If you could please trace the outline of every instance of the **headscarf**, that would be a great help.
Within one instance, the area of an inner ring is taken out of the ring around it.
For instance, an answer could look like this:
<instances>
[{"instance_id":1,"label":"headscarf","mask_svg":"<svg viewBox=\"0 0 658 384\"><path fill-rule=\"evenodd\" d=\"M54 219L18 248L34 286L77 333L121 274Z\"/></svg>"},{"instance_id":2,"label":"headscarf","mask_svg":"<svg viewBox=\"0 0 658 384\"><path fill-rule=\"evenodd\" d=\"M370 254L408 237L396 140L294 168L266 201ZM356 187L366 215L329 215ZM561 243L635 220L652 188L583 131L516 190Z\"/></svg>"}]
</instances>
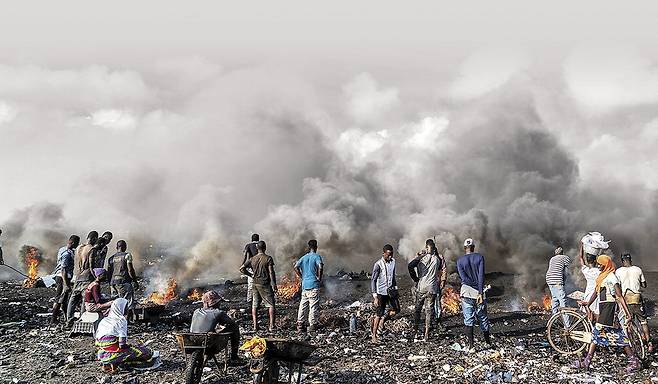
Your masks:
<instances>
[{"instance_id":1,"label":"headscarf","mask_svg":"<svg viewBox=\"0 0 658 384\"><path fill-rule=\"evenodd\" d=\"M101 275L106 273L107 271L103 268L94 268L93 271L94 276L97 277L101 276Z\"/></svg>"},{"instance_id":2,"label":"headscarf","mask_svg":"<svg viewBox=\"0 0 658 384\"><path fill-rule=\"evenodd\" d=\"M616 267L613 261L609 256L605 255L599 255L596 260L597 264L604 266L596 280L596 292L600 292L602 283L609 274L612 273L614 274Z\"/></svg>"},{"instance_id":3,"label":"headscarf","mask_svg":"<svg viewBox=\"0 0 658 384\"><path fill-rule=\"evenodd\" d=\"M122 338L127 338L127 327L128 323L124 315L125 309L128 303L128 300L121 298L117 298L112 303L108 316L102 319L99 324L96 333L96 338L99 339L104 336L114 336Z\"/></svg>"},{"instance_id":4,"label":"headscarf","mask_svg":"<svg viewBox=\"0 0 658 384\"><path fill-rule=\"evenodd\" d=\"M216 291L211 290L206 292L205 292L202 297L203 308L210 308L214 306L222 300L220 296Z\"/></svg>"}]
</instances>

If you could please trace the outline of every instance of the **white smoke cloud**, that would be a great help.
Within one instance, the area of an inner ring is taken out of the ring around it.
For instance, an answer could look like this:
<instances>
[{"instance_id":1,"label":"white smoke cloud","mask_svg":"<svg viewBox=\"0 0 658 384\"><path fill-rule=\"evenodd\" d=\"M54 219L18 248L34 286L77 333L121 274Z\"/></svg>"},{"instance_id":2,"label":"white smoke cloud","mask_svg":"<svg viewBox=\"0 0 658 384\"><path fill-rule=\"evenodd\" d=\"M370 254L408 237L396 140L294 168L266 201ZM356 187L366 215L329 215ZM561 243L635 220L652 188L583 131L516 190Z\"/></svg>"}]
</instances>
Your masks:
<instances>
[{"instance_id":1,"label":"white smoke cloud","mask_svg":"<svg viewBox=\"0 0 658 384\"><path fill-rule=\"evenodd\" d=\"M300 255L309 238L317 238L328 268L369 268L385 242L395 245L402 258L410 257L432 236L451 261L460 253L463 237L474 237L488 260L489 268L517 271L523 288L540 288L545 262L556 242L572 248L581 232L598 229L613 239L613 246L639 253L638 261L652 265L650 233L657 228L654 159L647 155L657 145L653 112L640 108L632 120L612 109L604 120L591 114L586 102L581 110L562 101L572 96L578 73L543 68L522 54L504 60L490 59L491 55L471 55L457 79L441 78L439 83L456 84L437 99L433 83L407 97L407 83L356 72L342 84L330 85L322 75L300 73L269 65L228 69L203 58L160 60L151 68L116 70L100 66L53 70L31 66L0 66L0 82L7 79L9 86L0 90L0 97L8 106L20 105L20 114L0 124L0 161L3 178L12 186L1 190L0 224L23 229L6 231L5 253L30 240L53 250L73 231L84 236L90 229L112 230L117 238L126 237L137 254L153 242L169 245L169 261L161 269L188 281L198 277L236 276L242 247L253 230L261 233L282 272L289 271L292 260ZM59 208L55 220L36 213L45 204ZM49 241L40 240L43 226L55 228ZM616 148L624 149L624 156L610 160ZM614 132L620 120L629 128ZM584 123L581 130L571 129L575 122ZM620 182L627 184L622 188L610 188Z\"/></svg>"}]
</instances>

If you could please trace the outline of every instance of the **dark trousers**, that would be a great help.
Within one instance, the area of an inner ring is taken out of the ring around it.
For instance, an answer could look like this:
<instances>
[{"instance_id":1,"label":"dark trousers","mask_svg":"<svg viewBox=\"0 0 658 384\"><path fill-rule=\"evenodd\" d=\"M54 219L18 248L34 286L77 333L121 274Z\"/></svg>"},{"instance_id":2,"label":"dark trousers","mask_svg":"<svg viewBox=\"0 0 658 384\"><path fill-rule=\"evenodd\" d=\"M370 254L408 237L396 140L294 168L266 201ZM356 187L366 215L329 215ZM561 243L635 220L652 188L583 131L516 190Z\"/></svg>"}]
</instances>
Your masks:
<instances>
[{"instance_id":1,"label":"dark trousers","mask_svg":"<svg viewBox=\"0 0 658 384\"><path fill-rule=\"evenodd\" d=\"M84 313L84 306L82 306L83 299L83 295L84 291L89 284L89 282L76 282L70 295L66 312L67 316L67 321L71 322L74 317L76 307L80 307L80 313Z\"/></svg>"},{"instance_id":2,"label":"dark trousers","mask_svg":"<svg viewBox=\"0 0 658 384\"><path fill-rule=\"evenodd\" d=\"M435 306L437 295L429 292L425 293L416 292L415 308L414 317L414 325L416 329L420 325L421 317L421 312L425 306L425 327L429 329L431 326L434 319Z\"/></svg>"}]
</instances>

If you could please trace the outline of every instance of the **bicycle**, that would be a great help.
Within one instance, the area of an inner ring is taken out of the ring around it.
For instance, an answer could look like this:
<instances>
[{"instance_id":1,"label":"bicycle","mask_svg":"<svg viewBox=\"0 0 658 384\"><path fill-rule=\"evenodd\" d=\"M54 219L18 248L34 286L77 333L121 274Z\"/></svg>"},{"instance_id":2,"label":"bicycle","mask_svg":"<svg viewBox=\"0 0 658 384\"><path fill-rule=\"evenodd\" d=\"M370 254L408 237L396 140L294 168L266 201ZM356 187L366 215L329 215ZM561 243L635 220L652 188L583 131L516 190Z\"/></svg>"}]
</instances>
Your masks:
<instances>
[{"instance_id":1,"label":"bicycle","mask_svg":"<svg viewBox=\"0 0 658 384\"><path fill-rule=\"evenodd\" d=\"M579 310L572 308L564 307L559 309L557 313L551 316L547 324L547 335L549 343L554 350L563 355L572 355L581 353L592 342L592 324L587 315ZM633 316L631 322L623 326L624 330L628 336L631 346L637 357L642 360L646 358L647 349L642 336L641 326L636 316Z\"/></svg>"},{"instance_id":2,"label":"bicycle","mask_svg":"<svg viewBox=\"0 0 658 384\"><path fill-rule=\"evenodd\" d=\"M583 313L574 308L562 307L549 320L547 324L547 335L549 343L554 350L563 355L572 355L581 353L591 342L592 329L592 325L587 316Z\"/></svg>"}]
</instances>

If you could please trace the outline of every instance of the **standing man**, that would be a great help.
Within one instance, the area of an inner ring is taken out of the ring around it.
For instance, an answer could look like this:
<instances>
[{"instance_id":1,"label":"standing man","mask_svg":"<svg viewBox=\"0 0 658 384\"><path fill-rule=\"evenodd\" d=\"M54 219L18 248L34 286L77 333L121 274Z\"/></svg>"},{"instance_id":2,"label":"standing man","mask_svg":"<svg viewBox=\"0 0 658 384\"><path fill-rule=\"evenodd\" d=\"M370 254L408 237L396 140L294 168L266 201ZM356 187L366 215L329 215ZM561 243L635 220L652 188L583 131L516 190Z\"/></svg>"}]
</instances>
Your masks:
<instances>
[{"instance_id":1,"label":"standing man","mask_svg":"<svg viewBox=\"0 0 658 384\"><path fill-rule=\"evenodd\" d=\"M192 316L190 328L190 332L195 333L200 333L215 332L218 326L223 326L225 332L230 332L231 354L229 364L236 365L241 363L238 353L240 340L240 332L239 327L235 321L224 311L219 308L222 299L218 293L212 290L204 293L202 297L202 303L203 307L195 310Z\"/></svg>"},{"instance_id":2,"label":"standing man","mask_svg":"<svg viewBox=\"0 0 658 384\"><path fill-rule=\"evenodd\" d=\"M457 261L457 267L462 283L460 293L465 329L468 340L470 353L475 352L474 343L474 328L476 317L489 349L493 347L490 336L490 324L487 313L487 306L484 288L484 276L485 266L484 257L480 254L474 252L475 246L473 239L469 238L464 241L464 247L465 255L461 256Z\"/></svg>"},{"instance_id":3,"label":"standing man","mask_svg":"<svg viewBox=\"0 0 658 384\"><path fill-rule=\"evenodd\" d=\"M392 245L386 244L383 248L382 258L377 261L374 265L371 281L371 291L376 311L371 330L373 343L378 343L386 321L394 317L400 311L399 298L395 275L395 261L393 257L394 251ZM386 313L387 306L391 309Z\"/></svg>"},{"instance_id":4,"label":"standing man","mask_svg":"<svg viewBox=\"0 0 658 384\"><path fill-rule=\"evenodd\" d=\"M243 252L244 258L242 264L243 265L254 256L258 253L257 248L257 244L259 240L259 234L252 234L251 242L246 244ZM247 303L251 303L253 296L253 278L247 275Z\"/></svg>"},{"instance_id":5,"label":"standing man","mask_svg":"<svg viewBox=\"0 0 658 384\"><path fill-rule=\"evenodd\" d=\"M262 300L269 313L269 331L272 332L275 328L275 299L274 295L278 292L275 275L273 258L265 253L267 244L263 241L259 241L256 245L258 254L247 260L240 268L241 273L253 278L253 288L252 315L254 332L258 331L257 313Z\"/></svg>"},{"instance_id":6,"label":"standing man","mask_svg":"<svg viewBox=\"0 0 658 384\"><path fill-rule=\"evenodd\" d=\"M323 272L323 262L321 257L317 252L318 245L317 240L313 239L308 241L308 253L301 257L295 265L295 271L297 275L302 281L301 290L302 288L301 299L298 312L297 329L299 333L303 332L304 324L308 314L308 332L310 333L315 330L319 307L319 293Z\"/></svg>"},{"instance_id":7,"label":"standing man","mask_svg":"<svg viewBox=\"0 0 658 384\"><path fill-rule=\"evenodd\" d=\"M93 268L102 268L107 270L108 265L106 261L108 251L108 247L113 237L113 233L107 231L102 234L100 238L103 239L104 245L100 247L96 255Z\"/></svg>"},{"instance_id":8,"label":"standing man","mask_svg":"<svg viewBox=\"0 0 658 384\"><path fill-rule=\"evenodd\" d=\"M127 252L127 243L123 240L119 240L116 245L117 252L107 259L108 268L108 274L112 293L114 298L120 297L125 299L129 302L126 307L133 316L134 300L134 291L139 288L133 262L133 257L131 253Z\"/></svg>"},{"instance_id":9,"label":"standing man","mask_svg":"<svg viewBox=\"0 0 658 384\"><path fill-rule=\"evenodd\" d=\"M549 287L552 299L552 313L555 314L558 312L558 308L562 308L566 306L566 294L564 288L566 275L566 271L571 262L570 258L566 255L564 255L562 247L558 246L554 251L554 256L550 259L548 268L546 274L546 282ZM568 316L564 316L565 326L569 326Z\"/></svg>"},{"instance_id":10,"label":"standing man","mask_svg":"<svg viewBox=\"0 0 658 384\"><path fill-rule=\"evenodd\" d=\"M57 260L57 264L52 274L54 277L56 284L56 292L55 301L53 305L51 323L57 325L62 305L67 305L72 288L72 283L74 264L74 259L75 249L78 247L80 240L79 236L75 235L71 235L66 246L61 247L58 251Z\"/></svg>"},{"instance_id":11,"label":"standing man","mask_svg":"<svg viewBox=\"0 0 658 384\"><path fill-rule=\"evenodd\" d=\"M621 255L622 267L618 268L615 273L621 284L621 289L628 307L631 315L637 317L642 327L643 334L643 338L647 344L649 353L652 353L654 349L650 337L650 333L646 316L643 298L641 294L641 290L647 287L647 283L641 268L632 264L632 257L630 253L625 253Z\"/></svg>"},{"instance_id":12,"label":"standing man","mask_svg":"<svg viewBox=\"0 0 658 384\"><path fill-rule=\"evenodd\" d=\"M94 280L92 269L93 260L89 259L99 239L97 231L91 231L88 235L87 242L78 249L74 257L74 285L68 301L66 317L67 319L67 329L73 325L75 309L82 303L82 295L87 286Z\"/></svg>"},{"instance_id":13,"label":"standing man","mask_svg":"<svg viewBox=\"0 0 658 384\"><path fill-rule=\"evenodd\" d=\"M424 339L426 342L429 338L429 334L433 321L437 296L440 292L440 283L442 276L442 264L439 258L437 247L432 239L428 239L424 250L417 253L416 258L411 261L408 265L409 274L415 283L415 302L414 325L414 333L417 334L421 318L421 312L425 306L425 322ZM424 305L427 300L427 306Z\"/></svg>"}]
</instances>

